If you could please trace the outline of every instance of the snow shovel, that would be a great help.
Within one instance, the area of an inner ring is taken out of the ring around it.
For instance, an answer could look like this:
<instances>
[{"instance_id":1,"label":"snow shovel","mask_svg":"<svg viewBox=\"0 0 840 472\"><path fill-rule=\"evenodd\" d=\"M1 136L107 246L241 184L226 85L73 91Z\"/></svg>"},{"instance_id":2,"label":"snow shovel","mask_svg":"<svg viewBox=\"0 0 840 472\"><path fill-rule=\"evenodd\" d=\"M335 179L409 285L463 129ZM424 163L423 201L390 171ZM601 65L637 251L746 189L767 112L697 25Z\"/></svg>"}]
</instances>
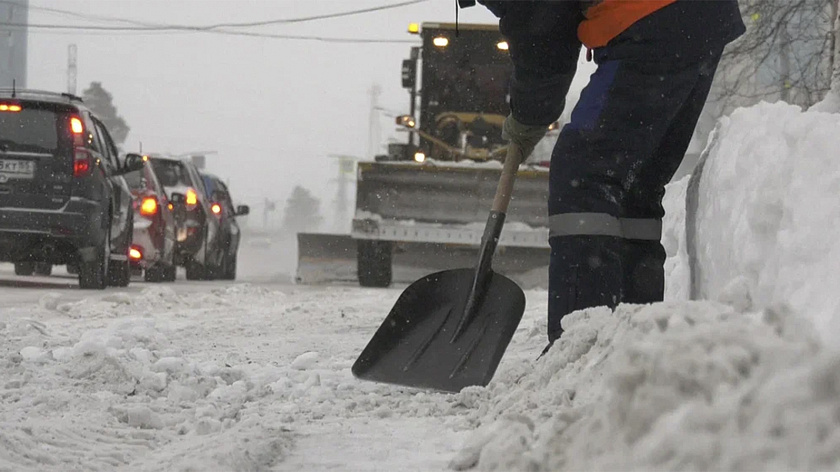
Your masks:
<instances>
[{"instance_id":1,"label":"snow shovel","mask_svg":"<svg viewBox=\"0 0 840 472\"><path fill-rule=\"evenodd\" d=\"M512 280L493 271L491 263L502 230L518 167L523 158L518 146L510 145L485 230L476 267L443 271L426 276L410 285L401 295L391 311L352 367L353 376L366 380L453 392L472 385L488 385L522 317L525 306L524 292Z\"/></svg>"}]
</instances>

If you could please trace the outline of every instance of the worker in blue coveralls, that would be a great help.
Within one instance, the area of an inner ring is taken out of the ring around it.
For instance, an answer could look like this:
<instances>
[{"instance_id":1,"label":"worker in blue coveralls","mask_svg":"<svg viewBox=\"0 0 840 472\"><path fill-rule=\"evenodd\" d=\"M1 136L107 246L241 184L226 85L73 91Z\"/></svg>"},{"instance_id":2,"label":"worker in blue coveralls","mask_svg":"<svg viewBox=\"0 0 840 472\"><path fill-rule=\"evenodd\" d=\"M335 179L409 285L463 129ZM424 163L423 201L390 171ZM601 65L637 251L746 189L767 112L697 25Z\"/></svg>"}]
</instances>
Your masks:
<instances>
[{"instance_id":1,"label":"worker in blue coveralls","mask_svg":"<svg viewBox=\"0 0 840 472\"><path fill-rule=\"evenodd\" d=\"M551 157L549 191L550 256L548 318L548 347L563 334L561 319L573 311L596 306L616 307L620 303L649 303L663 301L665 249L660 245L665 187L681 163L706 100L724 47L745 31L736 0L653 0L531 1L478 0L500 18L500 30L509 42L514 71L510 87L511 113L503 125L503 137L522 147L525 157L531 153L548 128L561 115L583 44L597 66L559 137Z\"/></svg>"}]
</instances>

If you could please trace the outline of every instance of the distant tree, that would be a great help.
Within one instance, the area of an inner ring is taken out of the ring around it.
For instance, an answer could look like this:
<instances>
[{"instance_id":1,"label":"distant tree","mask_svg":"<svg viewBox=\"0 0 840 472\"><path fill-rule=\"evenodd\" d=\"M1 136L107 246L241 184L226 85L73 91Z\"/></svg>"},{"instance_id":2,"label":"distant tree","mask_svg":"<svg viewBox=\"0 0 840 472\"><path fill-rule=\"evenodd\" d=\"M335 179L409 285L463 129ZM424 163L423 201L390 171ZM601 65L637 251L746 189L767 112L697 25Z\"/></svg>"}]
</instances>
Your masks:
<instances>
[{"instance_id":1,"label":"distant tree","mask_svg":"<svg viewBox=\"0 0 840 472\"><path fill-rule=\"evenodd\" d=\"M834 57L837 0L747 0L740 2L747 27L747 33L727 49L724 55L715 89L711 97L712 102L719 102L726 111L739 106L748 106L761 101L783 101L807 108L820 101L830 89Z\"/></svg>"},{"instance_id":2,"label":"distant tree","mask_svg":"<svg viewBox=\"0 0 840 472\"><path fill-rule=\"evenodd\" d=\"M97 116L105 125L117 145L122 145L125 141L128 135L130 128L122 117L118 115L117 109L113 103L113 98L111 94L103 88L101 82L92 82L88 88L83 91L82 97L85 103Z\"/></svg>"},{"instance_id":3,"label":"distant tree","mask_svg":"<svg viewBox=\"0 0 840 472\"><path fill-rule=\"evenodd\" d=\"M735 108L751 106L761 101L775 102L782 101L800 106L806 109L824 99L832 87L833 71L837 85L834 89L840 97L840 73L837 68L838 46L837 0L738 0L747 30L745 34L726 48L715 76L715 82L697 127L696 137L703 144L719 118L732 112Z\"/></svg>"},{"instance_id":4,"label":"distant tree","mask_svg":"<svg viewBox=\"0 0 840 472\"><path fill-rule=\"evenodd\" d=\"M294 233L305 232L315 230L320 226L323 221L320 211L320 201L316 198L306 189L300 186L295 186L291 194L286 203L283 220L282 229L287 232Z\"/></svg>"},{"instance_id":5,"label":"distant tree","mask_svg":"<svg viewBox=\"0 0 840 472\"><path fill-rule=\"evenodd\" d=\"M840 38L837 36L840 36L840 0L834 0L831 11L833 22L833 26L830 39L832 51L832 60L831 64L832 72L831 88L830 93L833 102L831 107L826 111L840 112Z\"/></svg>"}]
</instances>

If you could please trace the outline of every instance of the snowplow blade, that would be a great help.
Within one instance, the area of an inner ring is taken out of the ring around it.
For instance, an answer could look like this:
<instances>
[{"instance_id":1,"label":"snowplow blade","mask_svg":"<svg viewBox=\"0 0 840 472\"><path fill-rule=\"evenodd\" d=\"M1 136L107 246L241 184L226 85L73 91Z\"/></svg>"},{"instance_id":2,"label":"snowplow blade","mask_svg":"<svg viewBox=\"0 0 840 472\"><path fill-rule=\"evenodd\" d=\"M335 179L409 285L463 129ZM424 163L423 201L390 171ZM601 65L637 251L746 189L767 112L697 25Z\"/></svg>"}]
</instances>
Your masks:
<instances>
[{"instance_id":1,"label":"snowplow blade","mask_svg":"<svg viewBox=\"0 0 840 472\"><path fill-rule=\"evenodd\" d=\"M300 284L357 283L357 242L350 235L334 234L300 233L298 237L298 263L295 281ZM427 274L472 265L478 256L478 247L469 245L415 242L394 242L393 247L393 282L398 283L410 283ZM533 288L546 288L549 248L515 247L499 247L494 260L494 269L510 277L523 286Z\"/></svg>"},{"instance_id":2,"label":"snowplow blade","mask_svg":"<svg viewBox=\"0 0 840 472\"><path fill-rule=\"evenodd\" d=\"M350 235L337 234L299 233L297 237L298 241L298 261L295 279L298 284L320 284L336 282L357 282L357 247L356 242Z\"/></svg>"},{"instance_id":3,"label":"snowplow blade","mask_svg":"<svg viewBox=\"0 0 840 472\"><path fill-rule=\"evenodd\" d=\"M502 167L496 162L481 164L431 164L425 165L403 162L360 162L358 170L356 218L364 217L365 213L375 215L384 220L414 221L427 223L464 225L477 223L479 235L486 219L486 213L492 202ZM513 192L508 212L508 225L523 223L533 228L548 228L547 204L548 200L548 170L543 168L521 169L517 175L517 185Z\"/></svg>"}]
</instances>

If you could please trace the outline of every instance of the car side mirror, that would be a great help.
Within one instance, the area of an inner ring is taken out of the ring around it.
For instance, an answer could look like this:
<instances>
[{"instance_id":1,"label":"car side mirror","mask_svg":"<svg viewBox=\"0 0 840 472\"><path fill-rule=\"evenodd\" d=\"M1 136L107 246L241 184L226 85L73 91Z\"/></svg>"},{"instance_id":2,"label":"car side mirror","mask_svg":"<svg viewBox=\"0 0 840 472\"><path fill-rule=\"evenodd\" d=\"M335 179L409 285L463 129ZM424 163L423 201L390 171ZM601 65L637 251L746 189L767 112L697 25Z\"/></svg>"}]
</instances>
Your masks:
<instances>
[{"instance_id":1,"label":"car side mirror","mask_svg":"<svg viewBox=\"0 0 840 472\"><path fill-rule=\"evenodd\" d=\"M240 205L236 207L235 217L236 216L241 216L248 215L250 211L249 206L245 205Z\"/></svg>"},{"instance_id":2,"label":"car side mirror","mask_svg":"<svg viewBox=\"0 0 840 472\"><path fill-rule=\"evenodd\" d=\"M143 169L145 162L148 158L139 154L134 153L130 153L126 155L124 163L122 167L116 174L118 175L122 175L126 174Z\"/></svg>"}]
</instances>

